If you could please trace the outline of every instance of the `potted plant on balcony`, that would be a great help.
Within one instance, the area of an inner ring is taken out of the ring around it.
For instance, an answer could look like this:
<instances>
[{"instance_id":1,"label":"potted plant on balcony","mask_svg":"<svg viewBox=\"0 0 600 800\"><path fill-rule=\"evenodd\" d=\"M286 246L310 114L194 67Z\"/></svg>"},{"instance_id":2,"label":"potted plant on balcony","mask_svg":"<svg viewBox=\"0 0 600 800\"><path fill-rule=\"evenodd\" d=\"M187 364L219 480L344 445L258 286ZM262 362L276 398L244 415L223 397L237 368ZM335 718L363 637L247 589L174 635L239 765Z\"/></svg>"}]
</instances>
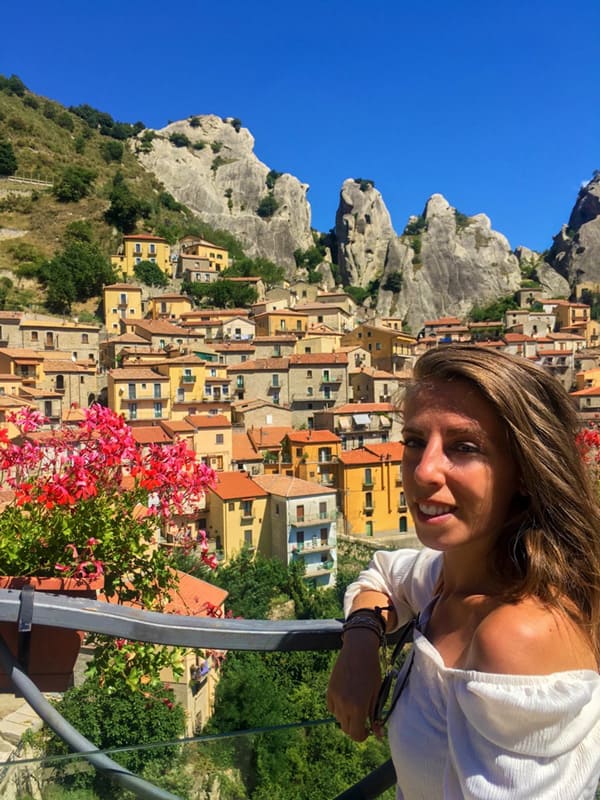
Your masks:
<instances>
[{"instance_id":1,"label":"potted plant on balcony","mask_svg":"<svg viewBox=\"0 0 600 800\"><path fill-rule=\"evenodd\" d=\"M82 424L51 431L40 430L44 418L29 409L6 418L21 434L11 439L7 428L0 428L0 485L3 502L0 512L0 586L19 590L27 583L36 589L70 593L82 590L93 597L98 588L118 602L136 603L143 607L158 610L166 603L168 593L178 581L172 565L172 552L159 545L161 522L194 510L215 473L196 459L183 442L138 448L131 429L113 412L98 405L85 410ZM71 675L73 663L62 668L51 662L67 648L56 643L60 632L78 649L82 637L76 632L33 625L30 655L30 674L44 690L63 690ZM207 565L215 566L214 556L210 555L204 534L196 544ZM3 623L0 630L16 648L16 624ZM53 674L45 680L33 660L39 655Z\"/></svg>"}]
</instances>

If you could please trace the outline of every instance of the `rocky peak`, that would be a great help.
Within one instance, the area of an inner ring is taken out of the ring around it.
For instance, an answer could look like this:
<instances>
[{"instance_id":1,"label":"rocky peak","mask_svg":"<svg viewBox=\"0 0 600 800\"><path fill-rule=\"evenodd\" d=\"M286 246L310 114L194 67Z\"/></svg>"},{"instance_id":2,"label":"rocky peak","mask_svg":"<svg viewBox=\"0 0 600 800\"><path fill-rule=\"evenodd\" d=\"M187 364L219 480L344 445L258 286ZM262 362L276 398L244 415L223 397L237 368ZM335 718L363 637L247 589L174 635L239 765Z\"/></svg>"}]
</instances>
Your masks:
<instances>
[{"instance_id":1,"label":"rocky peak","mask_svg":"<svg viewBox=\"0 0 600 800\"><path fill-rule=\"evenodd\" d=\"M252 257L265 257L285 267L291 276L295 270L294 250L308 250L313 244L310 223L310 207L306 198L308 186L291 175L276 172L260 161L254 153L254 138L237 120L230 118L222 119L214 115L200 115L172 123L156 132L150 152L139 152L139 158L143 165L153 172L175 198L186 205L212 227L228 230L240 239L247 254Z\"/></svg>"}]
</instances>

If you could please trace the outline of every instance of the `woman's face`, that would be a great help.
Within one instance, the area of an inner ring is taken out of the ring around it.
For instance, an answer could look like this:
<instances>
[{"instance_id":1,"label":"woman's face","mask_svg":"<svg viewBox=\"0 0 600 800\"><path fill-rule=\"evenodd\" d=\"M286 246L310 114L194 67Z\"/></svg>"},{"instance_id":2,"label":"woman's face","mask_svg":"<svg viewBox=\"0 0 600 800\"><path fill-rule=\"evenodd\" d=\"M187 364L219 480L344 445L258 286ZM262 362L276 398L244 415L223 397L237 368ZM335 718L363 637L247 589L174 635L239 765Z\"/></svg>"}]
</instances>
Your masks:
<instances>
[{"instance_id":1,"label":"woman's face","mask_svg":"<svg viewBox=\"0 0 600 800\"><path fill-rule=\"evenodd\" d=\"M409 393L404 412L404 442L403 471L405 495L415 522L417 535L425 546L442 551L475 545L483 553L488 553L507 517L519 483L519 471L510 453L504 426L490 405L477 390L466 381L433 381Z\"/></svg>"}]
</instances>

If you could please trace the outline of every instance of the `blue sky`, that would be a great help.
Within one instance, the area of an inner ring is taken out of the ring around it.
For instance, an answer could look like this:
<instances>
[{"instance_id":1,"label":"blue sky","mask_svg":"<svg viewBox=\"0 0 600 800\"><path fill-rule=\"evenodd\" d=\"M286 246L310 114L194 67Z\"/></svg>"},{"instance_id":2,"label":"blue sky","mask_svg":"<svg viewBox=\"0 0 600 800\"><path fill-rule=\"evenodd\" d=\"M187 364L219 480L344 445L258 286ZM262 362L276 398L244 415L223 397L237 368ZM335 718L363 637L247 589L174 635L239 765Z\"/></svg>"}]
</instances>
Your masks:
<instances>
[{"instance_id":1,"label":"blue sky","mask_svg":"<svg viewBox=\"0 0 600 800\"><path fill-rule=\"evenodd\" d=\"M150 0L110 0L88 4L66 0L56 3L33 1L3 7L0 74L18 74L32 91L66 104L88 103L122 121L140 120L152 128L202 112L239 117L256 138L255 153L271 168L291 173L309 185L313 227L325 231L332 227L344 178L370 178L381 192L399 234L410 215L421 213L429 195L439 191L463 214L486 213L514 247L521 244L543 251L567 219L580 187L600 165L600 63L595 55L600 22L599 1L479 0L408 2L401 0L306 0L302 3L238 0L165 4Z\"/></svg>"}]
</instances>

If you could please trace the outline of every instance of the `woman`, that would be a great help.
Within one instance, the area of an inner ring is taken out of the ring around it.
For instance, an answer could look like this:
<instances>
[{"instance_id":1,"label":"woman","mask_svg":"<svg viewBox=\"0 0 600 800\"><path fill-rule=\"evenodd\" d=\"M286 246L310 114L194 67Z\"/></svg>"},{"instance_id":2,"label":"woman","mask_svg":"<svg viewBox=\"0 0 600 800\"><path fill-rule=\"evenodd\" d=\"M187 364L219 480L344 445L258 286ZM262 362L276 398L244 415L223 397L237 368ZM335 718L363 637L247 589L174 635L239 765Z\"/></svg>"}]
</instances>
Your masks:
<instances>
[{"instance_id":1,"label":"woman","mask_svg":"<svg viewBox=\"0 0 600 800\"><path fill-rule=\"evenodd\" d=\"M404 489L423 551L377 552L369 568L347 590L343 646L330 680L327 703L345 732L360 742L372 731L381 736L382 724L372 718L381 681L378 650L383 635L420 613L408 677L389 720L389 738L398 781L398 798L498 800L583 800L593 798L600 774L600 524L596 493L575 445L577 419L568 395L552 377L526 360L467 344L427 351L415 364L415 379L404 402Z\"/></svg>"}]
</instances>

